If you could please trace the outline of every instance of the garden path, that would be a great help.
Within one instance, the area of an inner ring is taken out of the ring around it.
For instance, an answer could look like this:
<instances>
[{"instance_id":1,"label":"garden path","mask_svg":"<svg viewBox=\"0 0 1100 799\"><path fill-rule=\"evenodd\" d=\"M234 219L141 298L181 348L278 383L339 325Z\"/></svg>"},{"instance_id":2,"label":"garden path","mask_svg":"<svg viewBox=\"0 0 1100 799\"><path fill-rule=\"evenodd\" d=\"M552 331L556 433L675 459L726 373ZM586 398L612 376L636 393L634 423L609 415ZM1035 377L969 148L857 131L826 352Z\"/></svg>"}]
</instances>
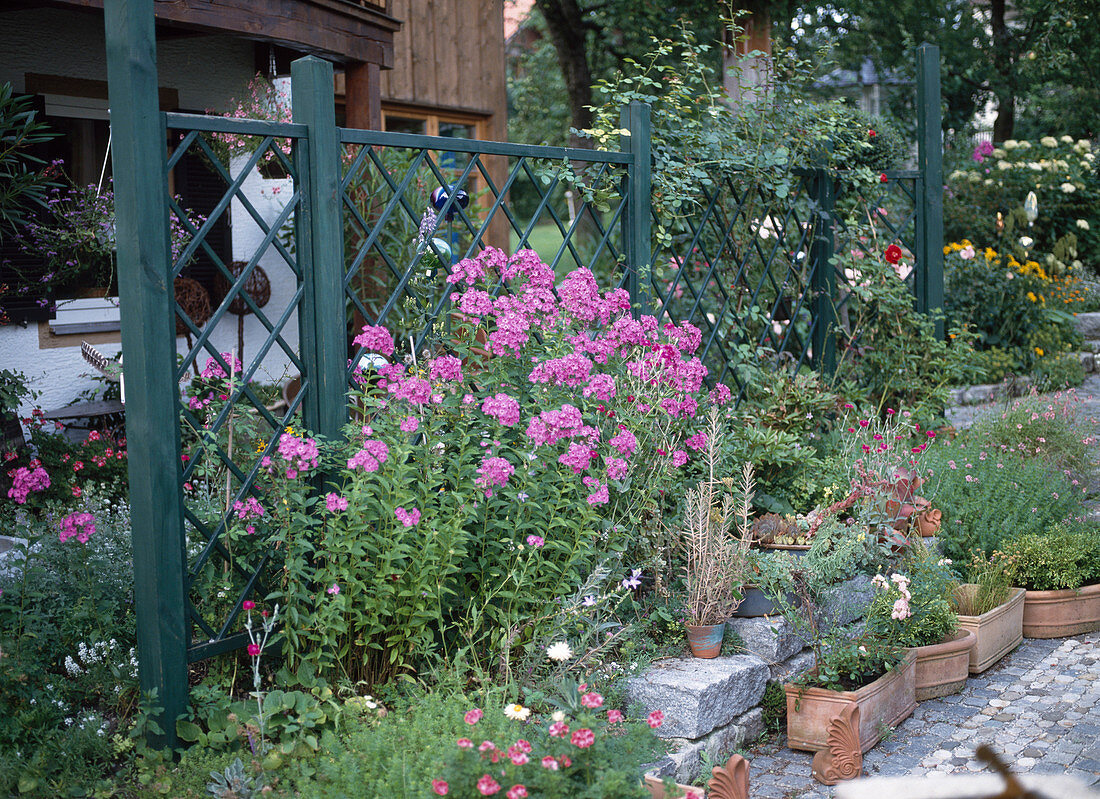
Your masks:
<instances>
[{"instance_id":1,"label":"garden path","mask_svg":"<svg viewBox=\"0 0 1100 799\"><path fill-rule=\"evenodd\" d=\"M1100 634L1090 634L1068 639L1039 640L1025 639L1020 647L984 674L971 678L961 693L919 703L915 713L865 756L864 767L868 776L935 776L981 772L985 767L973 756L978 744L987 743L1007 761L1015 773L1068 774L1091 784L1100 784ZM834 788L819 785L810 777L812 754L788 750L784 734L752 747L746 755L750 760L750 786L752 799L805 799L833 797Z\"/></svg>"}]
</instances>

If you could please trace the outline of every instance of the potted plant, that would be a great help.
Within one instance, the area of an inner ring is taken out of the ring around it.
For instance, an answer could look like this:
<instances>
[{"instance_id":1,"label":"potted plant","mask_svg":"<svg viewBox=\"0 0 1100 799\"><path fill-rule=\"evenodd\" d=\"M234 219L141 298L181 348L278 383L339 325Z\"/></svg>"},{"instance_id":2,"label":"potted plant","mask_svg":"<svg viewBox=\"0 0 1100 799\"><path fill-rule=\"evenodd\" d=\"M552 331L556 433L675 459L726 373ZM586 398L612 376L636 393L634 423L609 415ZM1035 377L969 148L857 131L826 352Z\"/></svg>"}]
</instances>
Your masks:
<instances>
[{"instance_id":1,"label":"potted plant","mask_svg":"<svg viewBox=\"0 0 1100 799\"><path fill-rule=\"evenodd\" d=\"M753 490L753 471L751 462L744 465L739 485L735 488L731 479L719 480L714 476L719 449L719 419L717 411L712 411L706 453L708 477L687 491L683 516L683 528L679 536L685 552L686 607L687 615L686 623L688 643L693 656L712 659L720 653L726 621L736 608L741 599L740 590L748 570L749 520ZM733 490L739 494L735 509Z\"/></svg>"},{"instance_id":2,"label":"potted plant","mask_svg":"<svg viewBox=\"0 0 1100 799\"><path fill-rule=\"evenodd\" d=\"M816 666L793 682L784 685L786 697L788 746L793 749L817 752L828 747L828 724L848 705L854 703L860 708L859 740L862 753L866 752L878 742L889 728L894 727L910 715L916 707L915 688L915 652L896 646L873 635L851 636L840 630L814 644Z\"/></svg>"},{"instance_id":3,"label":"potted plant","mask_svg":"<svg viewBox=\"0 0 1100 799\"><path fill-rule=\"evenodd\" d=\"M955 693L964 687L969 670L970 652L977 639L971 630L958 628L958 620L951 604L958 583L949 569L950 563L933 556L918 540L912 545L898 569L887 577L879 573L873 580L878 592L866 615L867 628L884 639L911 650L915 655L915 677L916 697L918 701Z\"/></svg>"},{"instance_id":4,"label":"potted plant","mask_svg":"<svg viewBox=\"0 0 1100 799\"><path fill-rule=\"evenodd\" d=\"M1015 559L1000 552L994 552L991 557L975 551L966 572L968 582L957 586L953 604L957 608L959 628L972 630L977 640L970 652L969 667L970 675L983 672L1020 644L1023 637L1022 630L1025 590L1012 587Z\"/></svg>"},{"instance_id":5,"label":"potted plant","mask_svg":"<svg viewBox=\"0 0 1100 799\"><path fill-rule=\"evenodd\" d=\"M1057 638L1100 630L1100 543L1094 526L1081 522L1063 522L1047 533L1032 533L1008 542L1007 551L1016 557L1016 580L1026 590L1023 611L1023 636L1031 638Z\"/></svg>"}]
</instances>

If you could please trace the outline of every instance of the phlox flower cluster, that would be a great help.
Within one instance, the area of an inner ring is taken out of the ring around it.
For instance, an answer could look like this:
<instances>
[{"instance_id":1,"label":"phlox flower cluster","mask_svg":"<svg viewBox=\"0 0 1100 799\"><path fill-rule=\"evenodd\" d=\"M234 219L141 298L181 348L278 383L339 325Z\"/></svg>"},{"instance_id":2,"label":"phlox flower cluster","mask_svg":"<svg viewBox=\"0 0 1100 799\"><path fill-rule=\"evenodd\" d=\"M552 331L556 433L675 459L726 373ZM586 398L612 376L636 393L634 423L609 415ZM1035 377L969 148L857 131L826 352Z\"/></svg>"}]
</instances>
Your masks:
<instances>
[{"instance_id":1,"label":"phlox flower cluster","mask_svg":"<svg viewBox=\"0 0 1100 799\"><path fill-rule=\"evenodd\" d=\"M209 357L201 373L201 377L205 379L221 379L229 376L221 364L215 358ZM243 368L242 362L231 352L224 352L220 354L222 361L231 366L234 374L240 374Z\"/></svg>"},{"instance_id":2,"label":"phlox flower cluster","mask_svg":"<svg viewBox=\"0 0 1100 799\"><path fill-rule=\"evenodd\" d=\"M347 460L347 467L352 470L361 469L367 472L374 472L378 470L381 464L385 462L389 453L388 446L380 440L370 439L364 442L363 448Z\"/></svg>"},{"instance_id":3,"label":"phlox flower cluster","mask_svg":"<svg viewBox=\"0 0 1100 799\"><path fill-rule=\"evenodd\" d=\"M290 433L285 433L280 436L277 450L279 454L287 464L286 469L286 478L291 479L297 478L299 472L312 470L317 468L319 455L319 450L315 439L304 437L300 438Z\"/></svg>"},{"instance_id":4,"label":"phlox flower cluster","mask_svg":"<svg viewBox=\"0 0 1100 799\"><path fill-rule=\"evenodd\" d=\"M475 484L484 489L485 496L488 498L493 496L493 487L506 485L516 469L507 459L500 457L486 456L477 470L479 477L475 480Z\"/></svg>"},{"instance_id":5,"label":"phlox flower cluster","mask_svg":"<svg viewBox=\"0 0 1100 799\"><path fill-rule=\"evenodd\" d=\"M406 527L412 527L418 524L421 517L421 513L419 509L415 509L408 511L403 507L397 507L394 512L395 517Z\"/></svg>"},{"instance_id":6,"label":"phlox flower cluster","mask_svg":"<svg viewBox=\"0 0 1100 799\"><path fill-rule=\"evenodd\" d=\"M354 344L372 352L376 352L387 357L392 356L394 351L393 336L384 326L367 326L363 327L361 333L352 340Z\"/></svg>"},{"instance_id":7,"label":"phlox flower cluster","mask_svg":"<svg viewBox=\"0 0 1100 799\"><path fill-rule=\"evenodd\" d=\"M12 478L12 487L7 491L7 496L18 504L25 504L30 493L43 491L50 487L51 481L48 472L35 460L27 467L19 467L9 474Z\"/></svg>"},{"instance_id":8,"label":"phlox flower cluster","mask_svg":"<svg viewBox=\"0 0 1100 799\"><path fill-rule=\"evenodd\" d=\"M348 499L335 493L329 493L326 497L326 507L329 512L336 513L348 509Z\"/></svg>"},{"instance_id":9,"label":"phlox flower cluster","mask_svg":"<svg viewBox=\"0 0 1100 799\"><path fill-rule=\"evenodd\" d=\"M86 544L95 531L95 519L91 513L83 512L74 512L64 517L60 523L59 540L63 543L74 537L82 544Z\"/></svg>"},{"instance_id":10,"label":"phlox flower cluster","mask_svg":"<svg viewBox=\"0 0 1100 799\"><path fill-rule=\"evenodd\" d=\"M494 418L501 424L508 427L516 425L520 419L520 406L518 401L507 394L499 392L494 395L485 399L481 406L482 412Z\"/></svg>"}]
</instances>

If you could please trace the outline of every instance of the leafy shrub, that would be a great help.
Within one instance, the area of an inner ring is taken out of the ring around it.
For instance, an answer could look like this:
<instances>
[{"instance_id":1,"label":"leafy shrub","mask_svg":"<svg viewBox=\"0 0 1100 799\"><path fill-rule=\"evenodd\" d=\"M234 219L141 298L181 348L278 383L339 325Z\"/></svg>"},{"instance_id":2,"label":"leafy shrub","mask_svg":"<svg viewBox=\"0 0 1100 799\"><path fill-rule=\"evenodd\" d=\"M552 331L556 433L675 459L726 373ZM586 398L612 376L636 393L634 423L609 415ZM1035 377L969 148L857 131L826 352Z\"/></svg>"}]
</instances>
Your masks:
<instances>
[{"instance_id":1,"label":"leafy shrub","mask_svg":"<svg viewBox=\"0 0 1100 799\"><path fill-rule=\"evenodd\" d=\"M816 668L802 675L797 681L802 684L838 691L851 691L872 683L888 672L905 657L904 649L873 635L854 636L839 630L815 647Z\"/></svg>"},{"instance_id":2,"label":"leafy shrub","mask_svg":"<svg viewBox=\"0 0 1100 799\"><path fill-rule=\"evenodd\" d=\"M1059 355L1040 358L1036 363L1033 369L1033 374L1036 386L1042 391L1050 391L1081 386L1085 379L1085 371L1079 357L1072 352Z\"/></svg>"},{"instance_id":3,"label":"leafy shrub","mask_svg":"<svg viewBox=\"0 0 1100 799\"><path fill-rule=\"evenodd\" d=\"M1059 522L1083 514L1083 494L1067 476L1053 469L1040 458L1028 458L999 447L979 447L972 443L959 443L936 448L929 453L929 497L944 516L939 538L944 556L956 563L965 563L974 549L989 554L1003 548L1006 541L1018 535L1042 531Z\"/></svg>"},{"instance_id":4,"label":"leafy shrub","mask_svg":"<svg viewBox=\"0 0 1100 799\"><path fill-rule=\"evenodd\" d=\"M954 600L958 613L965 615L980 616L1005 603L1010 598L1015 572L1015 558L998 551L988 556L983 552L974 552L969 563L955 565L955 569L962 574L968 586L957 588Z\"/></svg>"},{"instance_id":5,"label":"leafy shrub","mask_svg":"<svg viewBox=\"0 0 1100 799\"><path fill-rule=\"evenodd\" d=\"M1019 536L1008 542L1005 548L1006 553L1015 558L1016 580L1022 587L1033 590L1077 589L1084 585L1100 582L1100 539L1094 526L1082 523L1062 523L1045 532L1034 532Z\"/></svg>"}]
</instances>

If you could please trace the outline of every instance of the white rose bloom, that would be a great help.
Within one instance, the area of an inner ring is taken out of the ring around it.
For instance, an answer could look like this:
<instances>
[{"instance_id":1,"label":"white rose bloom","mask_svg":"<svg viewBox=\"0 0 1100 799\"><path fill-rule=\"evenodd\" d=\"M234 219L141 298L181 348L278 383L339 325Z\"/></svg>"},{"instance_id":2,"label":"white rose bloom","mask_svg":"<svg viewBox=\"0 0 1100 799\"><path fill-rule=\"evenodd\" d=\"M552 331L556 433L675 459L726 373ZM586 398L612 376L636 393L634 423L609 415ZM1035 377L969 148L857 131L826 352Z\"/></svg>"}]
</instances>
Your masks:
<instances>
[{"instance_id":1,"label":"white rose bloom","mask_svg":"<svg viewBox=\"0 0 1100 799\"><path fill-rule=\"evenodd\" d=\"M1040 139L1040 143L1044 146L1049 148L1053 148L1057 147L1058 143L1054 137L1050 136L1045 136Z\"/></svg>"},{"instance_id":2,"label":"white rose bloom","mask_svg":"<svg viewBox=\"0 0 1100 799\"><path fill-rule=\"evenodd\" d=\"M1030 248L1034 242L1032 238L1027 236L1019 237L1019 244L1025 248Z\"/></svg>"},{"instance_id":3,"label":"white rose bloom","mask_svg":"<svg viewBox=\"0 0 1100 799\"><path fill-rule=\"evenodd\" d=\"M1068 144L1073 144L1074 142L1072 136L1068 135L1064 135L1060 137L1060 142Z\"/></svg>"},{"instance_id":4,"label":"white rose bloom","mask_svg":"<svg viewBox=\"0 0 1100 799\"><path fill-rule=\"evenodd\" d=\"M573 655L572 651L567 642L562 641L551 644L547 649L547 655L549 659L558 662L562 662L570 659Z\"/></svg>"},{"instance_id":5,"label":"white rose bloom","mask_svg":"<svg viewBox=\"0 0 1100 799\"><path fill-rule=\"evenodd\" d=\"M1076 221L1076 225L1079 229L1087 231L1091 228L1087 220L1083 219L1078 219Z\"/></svg>"},{"instance_id":6,"label":"white rose bloom","mask_svg":"<svg viewBox=\"0 0 1100 799\"><path fill-rule=\"evenodd\" d=\"M1063 193L1070 194L1076 192L1076 187L1074 184L1067 182L1061 184L1059 188L1060 188Z\"/></svg>"},{"instance_id":7,"label":"white rose bloom","mask_svg":"<svg viewBox=\"0 0 1100 799\"><path fill-rule=\"evenodd\" d=\"M1003 148L1006 150L1011 150L1017 148L1019 145L1019 141L1012 139L1008 139L1003 144Z\"/></svg>"}]
</instances>

